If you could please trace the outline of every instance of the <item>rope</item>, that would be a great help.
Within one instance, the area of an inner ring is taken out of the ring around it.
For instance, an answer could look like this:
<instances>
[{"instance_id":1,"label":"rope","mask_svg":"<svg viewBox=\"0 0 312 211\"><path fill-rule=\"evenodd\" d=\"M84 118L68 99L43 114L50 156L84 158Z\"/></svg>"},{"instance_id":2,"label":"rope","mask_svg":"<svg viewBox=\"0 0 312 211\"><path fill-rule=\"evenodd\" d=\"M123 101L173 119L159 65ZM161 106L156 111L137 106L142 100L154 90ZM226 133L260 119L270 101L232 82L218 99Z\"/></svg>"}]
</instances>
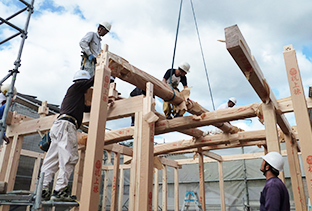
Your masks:
<instances>
[{"instance_id":1,"label":"rope","mask_svg":"<svg viewBox=\"0 0 312 211\"><path fill-rule=\"evenodd\" d=\"M200 48L201 52L204 65L206 76L208 84L211 100L212 102L213 110L215 110L215 107L213 99L211 87L210 85L208 73L205 61L203 52L200 38L199 33L199 32L196 19L195 14L195 13L192 0L190 0L193 14L195 25L198 37Z\"/></svg>"},{"instance_id":2,"label":"rope","mask_svg":"<svg viewBox=\"0 0 312 211\"><path fill-rule=\"evenodd\" d=\"M177 43L178 34L179 30L180 19L181 15L182 7L183 0L181 0L180 5L178 20L176 33L175 42L173 56L171 69L170 74L170 79L169 84L171 84L172 79L173 70L175 55ZM175 97L176 96L174 88L173 89L172 84L171 87L174 95L173 96L170 100L169 100L165 102L172 101Z\"/></svg>"}]
</instances>

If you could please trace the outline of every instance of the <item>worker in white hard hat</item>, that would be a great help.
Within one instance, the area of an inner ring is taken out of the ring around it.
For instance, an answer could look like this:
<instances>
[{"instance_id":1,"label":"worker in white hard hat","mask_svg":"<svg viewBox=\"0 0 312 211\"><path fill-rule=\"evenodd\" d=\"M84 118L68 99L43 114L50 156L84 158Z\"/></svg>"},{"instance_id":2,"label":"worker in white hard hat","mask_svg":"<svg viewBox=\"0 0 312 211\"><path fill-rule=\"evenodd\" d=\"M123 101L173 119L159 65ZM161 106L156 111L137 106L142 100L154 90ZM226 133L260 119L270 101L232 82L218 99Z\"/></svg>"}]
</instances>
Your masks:
<instances>
[{"instance_id":1,"label":"worker in white hard hat","mask_svg":"<svg viewBox=\"0 0 312 211\"><path fill-rule=\"evenodd\" d=\"M77 129L81 126L84 112L90 112L91 107L85 105L85 92L94 84L94 76L90 77L90 74L84 70L80 70L75 73L73 80L74 84L69 87L61 105L60 114L57 119L53 124L50 130L51 144L48 150L42 165L41 170L44 174L42 195L42 200L67 201L76 201L76 196L70 196L68 185L69 178L79 158L78 153ZM58 170L59 172L54 190L51 197L51 192L49 189L49 185L52 180L52 177Z\"/></svg>"},{"instance_id":2,"label":"worker in white hard hat","mask_svg":"<svg viewBox=\"0 0 312 211\"><path fill-rule=\"evenodd\" d=\"M186 74L190 72L190 66L187 62L183 62L183 63L179 65L177 69L173 69L171 72L171 69L168 69L165 74L162 80L164 83L169 84L171 85L174 90L174 91L179 92L178 86L180 82L181 82L184 88L187 88L187 81ZM168 102L164 101L163 104L163 110L165 114L167 119L172 119L172 114L173 116L174 117L178 117L182 116L178 114L176 110L176 106L171 104Z\"/></svg>"},{"instance_id":3,"label":"worker in white hard hat","mask_svg":"<svg viewBox=\"0 0 312 211\"><path fill-rule=\"evenodd\" d=\"M217 109L217 110L222 109L230 108L234 107L234 106L237 102L236 98L232 97L231 96L228 100L228 102L226 103L221 104Z\"/></svg>"},{"instance_id":4,"label":"worker in white hard hat","mask_svg":"<svg viewBox=\"0 0 312 211\"><path fill-rule=\"evenodd\" d=\"M288 211L290 210L289 194L287 189L285 185L282 180L278 178L279 172L283 170L284 161L282 156L280 153L272 151L265 155L266 156L261 156L263 159L260 170L266 178L266 182L264 187L261 193L260 200L260 210L263 211L277 210Z\"/></svg>"},{"instance_id":5,"label":"worker in white hard hat","mask_svg":"<svg viewBox=\"0 0 312 211\"><path fill-rule=\"evenodd\" d=\"M94 75L96 60L97 55L101 52L101 37L105 36L111 29L111 24L108 22L104 21L100 23L99 23L98 27L97 32L89 32L81 39L80 43L79 43L82 50L82 54L81 69L85 70L89 72L90 76ZM115 78L111 77L112 82L113 82Z\"/></svg>"}]
</instances>

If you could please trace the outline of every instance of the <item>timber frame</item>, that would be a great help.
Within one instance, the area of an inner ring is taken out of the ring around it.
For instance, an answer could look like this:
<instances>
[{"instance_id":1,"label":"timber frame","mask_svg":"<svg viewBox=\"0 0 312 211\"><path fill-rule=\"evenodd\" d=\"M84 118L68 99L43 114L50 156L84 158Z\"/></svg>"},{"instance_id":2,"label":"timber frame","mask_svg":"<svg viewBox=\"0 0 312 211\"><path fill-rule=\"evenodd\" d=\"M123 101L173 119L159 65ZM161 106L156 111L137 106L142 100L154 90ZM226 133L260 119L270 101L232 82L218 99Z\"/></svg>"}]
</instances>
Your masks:
<instances>
[{"instance_id":1,"label":"timber frame","mask_svg":"<svg viewBox=\"0 0 312 211\"><path fill-rule=\"evenodd\" d=\"M107 44L98 59L93 90L89 91L86 97L92 105L90 113L84 115L83 124L89 127L88 134L80 133L78 137L80 143L79 160L74 171L74 178L72 194L76 195L80 201L80 207L73 210L98 210L101 182L104 182L102 210L106 210L108 171L113 170L113 179L110 210L121 210L124 175L124 169L131 168L129 199L129 210L158 210L158 171L163 170L163 184L167 181L167 167L174 168L175 196L175 210L179 210L179 183L178 170L184 165L197 162L199 166L200 201L205 211L204 162L218 162L219 166L221 209L226 210L224 194L224 189L222 165L223 161L258 158L262 153L247 155L221 156L209 150L256 145L265 147L264 153L271 151L278 151L288 158L296 210L306 210L306 197L304 193L303 184L298 155L301 151L303 159L309 197L312 198L312 157L311 153L312 139L311 127L304 127L310 123L306 108L312 108L312 98L305 99L295 53L292 46L286 46L284 50L285 62L291 90L291 99L276 100L259 67L238 27L234 25L225 29L226 45L227 49L262 101L258 103L210 112L196 102L191 100L179 93L173 93L171 88L154 77L132 65L128 61L108 51ZM49 112L45 103L37 110L41 116L39 119L32 119L16 114L12 114L8 121L7 135L10 139L10 144L2 145L0 153L0 181L7 183L7 190L13 190L20 155L30 156L36 158L31 188L32 191L38 174L43 154L22 150L23 137L40 132L44 133L50 129L58 114L46 116ZM155 103L152 95L155 95L176 105L183 111L187 111L193 115L168 120L161 114L155 111ZM146 90L146 96L138 96L126 99L119 99L115 84L109 84L110 75L117 77L142 89ZM227 122L234 120L242 119L256 117L265 122L265 130L255 131L243 131ZM176 131L192 136L189 140L183 140L154 146L154 135L166 133ZM135 126L105 132L106 121L135 115ZM194 152L198 153L198 159L184 160L171 160L160 156L165 154L184 153ZM206 135L196 127L213 125L223 130L223 134L211 135ZM114 153L114 165L107 166L102 164L103 150ZM293 131L284 115L288 112L294 112L297 120L297 131ZM163 200L162 209L167 211L167 187L163 185ZM116 143L134 138L133 148L123 146ZM128 158L126 164L120 165L120 155ZM282 141L286 143L286 151L280 151L280 145ZM106 173L104 181L100 181L102 172ZM8 210L9 206L3 205L0 210ZM153 178L155 192L153 197ZM118 199L118 185L120 194ZM300 142L301 149L296 141ZM294 85L294 76L296 80Z\"/></svg>"}]
</instances>

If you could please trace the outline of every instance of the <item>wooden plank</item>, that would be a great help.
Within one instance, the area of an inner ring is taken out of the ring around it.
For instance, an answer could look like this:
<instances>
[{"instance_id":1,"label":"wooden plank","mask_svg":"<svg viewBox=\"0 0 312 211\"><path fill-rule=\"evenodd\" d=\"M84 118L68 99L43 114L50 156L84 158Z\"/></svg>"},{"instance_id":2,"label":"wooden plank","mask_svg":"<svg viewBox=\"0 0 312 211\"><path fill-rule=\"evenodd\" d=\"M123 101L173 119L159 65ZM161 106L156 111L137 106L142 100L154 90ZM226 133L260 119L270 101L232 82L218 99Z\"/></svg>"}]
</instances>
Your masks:
<instances>
[{"instance_id":1,"label":"wooden plank","mask_svg":"<svg viewBox=\"0 0 312 211\"><path fill-rule=\"evenodd\" d=\"M164 165L165 165L175 168L183 168L179 165L178 164L175 160L174 160L162 157L159 157L160 162Z\"/></svg>"},{"instance_id":2,"label":"wooden plank","mask_svg":"<svg viewBox=\"0 0 312 211\"><path fill-rule=\"evenodd\" d=\"M208 151L204 151L206 152L202 152L202 154L208 157L216 160L222 162L223 160L222 161L222 156L219 155L215 153Z\"/></svg>"},{"instance_id":3,"label":"wooden plank","mask_svg":"<svg viewBox=\"0 0 312 211\"><path fill-rule=\"evenodd\" d=\"M133 139L134 133L134 127L125 127L127 128L118 129L110 131L107 131L105 137L105 145L108 145L122 141L129 140L129 139Z\"/></svg>"},{"instance_id":4,"label":"wooden plank","mask_svg":"<svg viewBox=\"0 0 312 211\"><path fill-rule=\"evenodd\" d=\"M113 211L117 210L117 203L118 203L117 199L118 193L117 188L118 190L119 173L120 157L120 153L114 153L114 164L113 177L112 186L111 195L111 199L110 210Z\"/></svg>"},{"instance_id":5,"label":"wooden plank","mask_svg":"<svg viewBox=\"0 0 312 211\"><path fill-rule=\"evenodd\" d=\"M119 190L118 206L118 211L122 211L123 202L124 186L124 169L120 169L120 175Z\"/></svg>"},{"instance_id":6,"label":"wooden plank","mask_svg":"<svg viewBox=\"0 0 312 211\"><path fill-rule=\"evenodd\" d=\"M153 170L155 171L154 182L155 186L154 184L154 211L158 211L159 199L159 170L157 169Z\"/></svg>"},{"instance_id":7,"label":"wooden plank","mask_svg":"<svg viewBox=\"0 0 312 211\"><path fill-rule=\"evenodd\" d=\"M203 155L200 151L198 154L199 166L199 180L200 196L200 203L204 211L205 210L206 210L205 192L205 181L204 168Z\"/></svg>"},{"instance_id":8,"label":"wooden plank","mask_svg":"<svg viewBox=\"0 0 312 211\"><path fill-rule=\"evenodd\" d=\"M144 90L146 89L145 84L150 81L154 86L154 94L159 97L165 100L171 100L170 102L176 105L181 104L184 100L183 96L178 92L174 93L169 85L164 83L160 80L137 68L124 59L110 52L109 54L110 62L109 66L112 71L112 75L117 77L125 81L134 85L139 88ZM196 102L189 99L186 100L187 111L192 114L196 115L200 115L203 113L210 111L204 108ZM233 131L235 127L230 124L226 122L224 123L218 123L214 126L218 127L225 132L229 132Z\"/></svg>"},{"instance_id":9,"label":"wooden plank","mask_svg":"<svg viewBox=\"0 0 312 211\"><path fill-rule=\"evenodd\" d=\"M178 168L174 168L174 199L175 201L174 205L175 203L174 209L175 211L179 211L179 170Z\"/></svg>"},{"instance_id":10,"label":"wooden plank","mask_svg":"<svg viewBox=\"0 0 312 211\"><path fill-rule=\"evenodd\" d=\"M305 100L303 87L300 74L299 68L297 63L296 54L295 50L290 46L284 46L284 57L287 74L291 95L297 126L298 135L300 142L303 163L306 176L307 187L309 195L309 198L312 198L312 153L311 149L312 143L312 136L311 125L308 113L306 101Z\"/></svg>"},{"instance_id":11,"label":"wooden plank","mask_svg":"<svg viewBox=\"0 0 312 211\"><path fill-rule=\"evenodd\" d=\"M168 190L167 183L167 167L165 164L162 171L162 209L163 211L167 211L167 194Z\"/></svg>"},{"instance_id":12,"label":"wooden plank","mask_svg":"<svg viewBox=\"0 0 312 211\"><path fill-rule=\"evenodd\" d=\"M106 64L108 64L107 53L108 46L105 44L105 51L101 55L95 71L94 88L92 102L88 135L88 147L86 148L85 163L89 163L84 168L83 175L82 190L80 206L80 210L97 210L99 202L100 182L104 143L103 142L105 135L105 130L102 129L106 126L107 111L108 99L110 71Z\"/></svg>"},{"instance_id":13,"label":"wooden plank","mask_svg":"<svg viewBox=\"0 0 312 211\"><path fill-rule=\"evenodd\" d=\"M131 156L131 158L133 154L133 150L132 148L117 144L112 144L110 145L104 145L104 150L113 151L111 152L118 153L124 155Z\"/></svg>"},{"instance_id":14,"label":"wooden plank","mask_svg":"<svg viewBox=\"0 0 312 211\"><path fill-rule=\"evenodd\" d=\"M221 207L221 211L226 211L225 197L224 188L224 183L223 170L223 166L221 161L218 161L219 177L219 183L220 191Z\"/></svg>"},{"instance_id":15,"label":"wooden plank","mask_svg":"<svg viewBox=\"0 0 312 211\"><path fill-rule=\"evenodd\" d=\"M285 135L285 143L286 145L288 162L290 174L291 183L293 192L293 194L295 205L296 210L300 210L305 211L307 210L306 203L306 199L303 186L302 176L300 168L300 164L299 161L297 148L293 143L292 137L288 136L290 135Z\"/></svg>"},{"instance_id":16,"label":"wooden plank","mask_svg":"<svg viewBox=\"0 0 312 211\"><path fill-rule=\"evenodd\" d=\"M77 196L77 200L80 200L81 196L82 179L83 175L83 170L85 162L84 163L85 157L85 150L79 150L79 158L74 170L73 182L72 187L72 195L76 195ZM79 207L77 207L70 209L73 211L79 211Z\"/></svg>"},{"instance_id":17,"label":"wooden plank","mask_svg":"<svg viewBox=\"0 0 312 211\"><path fill-rule=\"evenodd\" d=\"M44 153L39 153L34 151L22 149L21 151L21 155L24 156L35 158L39 158L43 159L45 155Z\"/></svg>"},{"instance_id":18,"label":"wooden plank","mask_svg":"<svg viewBox=\"0 0 312 211\"><path fill-rule=\"evenodd\" d=\"M196 143L193 139L173 142L168 143L154 146L154 155L166 154L173 151L195 148L201 147L209 145L214 145L223 143L227 143L239 141L249 141L264 140L265 138L265 132L264 130L261 130L257 131L248 131L240 132L236 134L221 134L206 136L196 140Z\"/></svg>"},{"instance_id":19,"label":"wooden plank","mask_svg":"<svg viewBox=\"0 0 312 211\"><path fill-rule=\"evenodd\" d=\"M102 207L102 211L106 211L107 198L108 184L108 175L109 171L107 170L102 171L104 172L104 181L103 192Z\"/></svg>"}]
</instances>

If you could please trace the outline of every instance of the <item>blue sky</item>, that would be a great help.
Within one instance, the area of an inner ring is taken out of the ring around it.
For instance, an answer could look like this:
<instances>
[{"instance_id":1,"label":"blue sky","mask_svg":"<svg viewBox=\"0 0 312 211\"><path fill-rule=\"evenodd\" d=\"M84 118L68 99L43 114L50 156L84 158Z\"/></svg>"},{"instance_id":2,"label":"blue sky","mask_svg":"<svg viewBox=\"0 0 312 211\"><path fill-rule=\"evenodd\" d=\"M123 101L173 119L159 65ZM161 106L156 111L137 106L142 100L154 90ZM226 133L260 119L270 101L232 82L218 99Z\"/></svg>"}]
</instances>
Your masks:
<instances>
[{"instance_id":1,"label":"blue sky","mask_svg":"<svg viewBox=\"0 0 312 211\"><path fill-rule=\"evenodd\" d=\"M35 11L30 21L28 37L25 43L20 70L16 85L19 92L37 96L41 100L46 100L50 103L60 104L65 93L71 82L72 75L79 69L80 61L80 48L78 44L81 38L89 31L96 31L97 24L102 21L108 21L113 24L111 32L103 38L102 44L107 43L110 51L128 60L131 64L161 80L166 70L171 67L178 12L180 1L153 0L146 2L135 0L131 1L121 0L92 1L74 0L35 0ZM226 49L225 44L216 40L224 40L224 28L236 24L238 25L271 88L278 99L290 96L283 55L283 46L292 44L297 53L297 57L306 94L309 86L312 85L311 69L312 47L310 20L312 4L307 0L297 2L277 0L273 3L268 1L259 2L256 6L247 0L213 2L193 0L194 6L213 95L216 108L233 96L238 99L237 106L247 105L260 100ZM187 75L189 84L192 88L190 98L208 109L213 110L207 84L206 77L190 5L188 1L184 1L182 11L175 63L175 67L180 63L186 61L191 65L190 74ZM0 47L1 74L5 75L6 71L13 68L21 38L17 37ZM1 17L7 18L24 6L18 1L3 0L0 4L0 11ZM124 97L128 97L134 87L117 79L117 89ZM264 127L254 121L237 121L233 123L250 130ZM113 129L129 126L130 119L110 123L106 126ZM161 135L158 139L177 140L189 137L185 135L175 134ZM14 32L3 24L0 27L0 39ZM20 27L24 26L26 14L11 20ZM162 108L162 101L156 101L156 109L161 112ZM295 124L294 117L290 117L291 126ZM284 11L292 11L291 16Z\"/></svg>"}]
</instances>

